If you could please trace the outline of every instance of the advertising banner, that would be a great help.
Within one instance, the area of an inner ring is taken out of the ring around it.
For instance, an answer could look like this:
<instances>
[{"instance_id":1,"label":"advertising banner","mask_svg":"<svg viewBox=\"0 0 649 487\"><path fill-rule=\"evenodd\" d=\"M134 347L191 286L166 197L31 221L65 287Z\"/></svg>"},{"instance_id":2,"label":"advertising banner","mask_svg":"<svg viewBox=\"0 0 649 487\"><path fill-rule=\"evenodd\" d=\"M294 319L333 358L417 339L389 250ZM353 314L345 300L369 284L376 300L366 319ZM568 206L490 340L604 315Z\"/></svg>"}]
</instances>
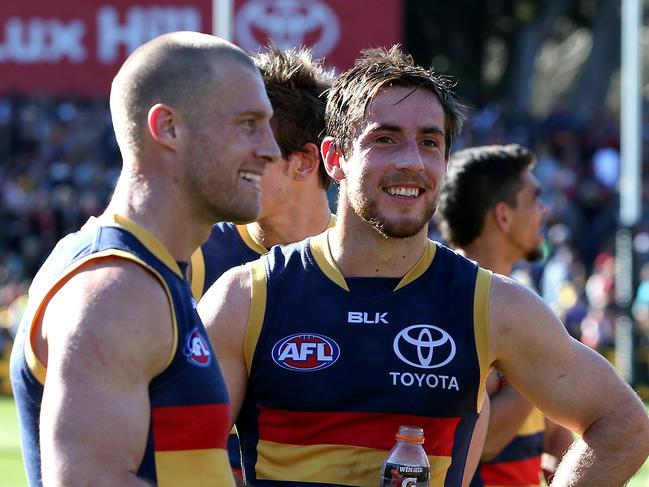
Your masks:
<instances>
[{"instance_id":1,"label":"advertising banner","mask_svg":"<svg viewBox=\"0 0 649 487\"><path fill-rule=\"evenodd\" d=\"M212 0L58 0L54 2L42 0L0 2L0 94L47 94L73 96L107 96L111 79L127 55L143 43L163 33L179 30L212 32ZM312 48L316 57L325 57L328 65L343 70L352 64L360 49L392 44L401 41L402 8L400 0L383 0L379 9L373 0L237 0L232 3L234 11L232 26L233 41L248 51L256 51L271 39L283 48L307 45Z\"/></svg>"}]
</instances>

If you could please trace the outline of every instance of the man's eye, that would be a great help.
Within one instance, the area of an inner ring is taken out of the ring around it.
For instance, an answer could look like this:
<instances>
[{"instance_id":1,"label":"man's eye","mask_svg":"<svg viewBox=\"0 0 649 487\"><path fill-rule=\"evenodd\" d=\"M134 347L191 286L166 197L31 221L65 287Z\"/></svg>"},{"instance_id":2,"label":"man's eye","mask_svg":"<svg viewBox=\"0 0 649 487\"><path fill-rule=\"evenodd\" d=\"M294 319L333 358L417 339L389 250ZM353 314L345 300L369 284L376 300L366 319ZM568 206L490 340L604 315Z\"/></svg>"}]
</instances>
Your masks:
<instances>
[{"instance_id":1,"label":"man's eye","mask_svg":"<svg viewBox=\"0 0 649 487\"><path fill-rule=\"evenodd\" d=\"M425 139L421 141L421 144L427 147L438 147L439 145L437 141L433 139Z\"/></svg>"},{"instance_id":2,"label":"man's eye","mask_svg":"<svg viewBox=\"0 0 649 487\"><path fill-rule=\"evenodd\" d=\"M256 129L256 124L257 126L256 120L252 119L246 119L248 120L244 120L243 123L244 127L248 130L253 131Z\"/></svg>"},{"instance_id":3,"label":"man's eye","mask_svg":"<svg viewBox=\"0 0 649 487\"><path fill-rule=\"evenodd\" d=\"M393 139L391 137L387 136L380 136L375 139L375 142L380 143L389 143L393 142Z\"/></svg>"}]
</instances>

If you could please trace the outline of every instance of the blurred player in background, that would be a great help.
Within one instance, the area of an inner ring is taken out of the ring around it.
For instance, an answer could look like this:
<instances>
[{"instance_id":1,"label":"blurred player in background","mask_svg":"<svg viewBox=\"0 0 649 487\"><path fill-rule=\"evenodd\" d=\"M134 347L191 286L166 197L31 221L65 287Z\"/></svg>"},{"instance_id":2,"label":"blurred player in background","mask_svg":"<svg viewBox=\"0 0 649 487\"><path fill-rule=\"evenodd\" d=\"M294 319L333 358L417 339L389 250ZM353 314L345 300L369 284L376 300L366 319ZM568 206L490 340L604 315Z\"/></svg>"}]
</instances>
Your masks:
<instances>
[{"instance_id":1,"label":"blurred player in background","mask_svg":"<svg viewBox=\"0 0 649 487\"><path fill-rule=\"evenodd\" d=\"M532 170L535 160L531 151L517 145L470 148L452 154L435 217L447 242L483 267L504 275L510 275L514 264L522 260L534 261L540 259L543 240L542 228L547 209L539 198L540 189ZM525 398L493 371L487 377L487 391L491 398L490 421L480 467L471 485L475 487L508 485L517 486L540 486L542 458L546 474L551 476L557 463L573 441L571 432L549 420Z\"/></svg>"},{"instance_id":2,"label":"blurred player in background","mask_svg":"<svg viewBox=\"0 0 649 487\"><path fill-rule=\"evenodd\" d=\"M272 111L259 71L244 52L226 41L204 34L185 32L160 36L136 50L125 62L113 81L110 102L115 133L123 158L122 171L113 196L105 212L59 242L31 285L28 307L12 355L12 380L18 409L23 451L30 485L119 486L171 485L226 486L234 483L225 448L230 419L227 392L215 357L195 308L184 274L191 253L206 239L215 220L251 221L259 215L260 183L266 164L280 157L270 126Z\"/></svg>"},{"instance_id":3,"label":"blurred player in background","mask_svg":"<svg viewBox=\"0 0 649 487\"><path fill-rule=\"evenodd\" d=\"M320 61L313 60L308 49L283 51L271 45L266 52L253 55L253 60L261 72L273 110L271 125L282 154L279 163L268 166L262 179L261 210L258 220L250 224L219 223L213 226L209 239L193 255L191 261L191 276L192 290L197 300L223 273L231 268L257 259L274 245L291 243L322 232L334 222L328 204L326 191L331 182L322 162L319 149L323 134L326 93L333 80L333 73L324 70ZM237 477L242 478L239 444L234 432L228 439L228 451L231 465Z\"/></svg>"}]
</instances>

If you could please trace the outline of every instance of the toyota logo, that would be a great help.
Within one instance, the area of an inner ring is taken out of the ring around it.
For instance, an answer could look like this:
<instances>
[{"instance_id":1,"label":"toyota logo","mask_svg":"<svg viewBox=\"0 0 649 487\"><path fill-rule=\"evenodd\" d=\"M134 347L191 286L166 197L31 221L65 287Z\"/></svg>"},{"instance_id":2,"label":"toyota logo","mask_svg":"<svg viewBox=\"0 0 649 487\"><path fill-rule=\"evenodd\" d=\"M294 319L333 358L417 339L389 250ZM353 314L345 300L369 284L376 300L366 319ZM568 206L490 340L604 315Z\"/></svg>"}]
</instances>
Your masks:
<instances>
[{"instance_id":1,"label":"toyota logo","mask_svg":"<svg viewBox=\"0 0 649 487\"><path fill-rule=\"evenodd\" d=\"M340 27L337 15L326 3L319 0L249 0L237 13L235 21L235 28L237 43L242 47L250 51L256 51L266 42L266 38L270 38L282 49L298 47L304 45L308 45L312 47L314 57L319 58L328 55L338 44L340 37Z\"/></svg>"},{"instance_id":2,"label":"toyota logo","mask_svg":"<svg viewBox=\"0 0 649 487\"><path fill-rule=\"evenodd\" d=\"M454 358L456 351L456 346L452 337L444 330L433 325L421 324L410 326L402 330L394 339L393 346L395 354L404 362L412 366L425 369L439 368L447 364Z\"/></svg>"}]
</instances>

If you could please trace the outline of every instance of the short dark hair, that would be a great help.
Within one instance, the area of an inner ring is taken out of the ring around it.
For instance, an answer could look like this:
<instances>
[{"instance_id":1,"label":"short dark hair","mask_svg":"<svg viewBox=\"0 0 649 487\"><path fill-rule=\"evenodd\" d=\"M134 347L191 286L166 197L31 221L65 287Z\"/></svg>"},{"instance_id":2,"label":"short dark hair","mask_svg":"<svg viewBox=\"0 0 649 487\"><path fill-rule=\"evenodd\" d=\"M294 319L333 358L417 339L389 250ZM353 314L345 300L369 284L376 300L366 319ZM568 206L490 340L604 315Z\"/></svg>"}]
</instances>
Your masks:
<instances>
[{"instance_id":1,"label":"short dark hair","mask_svg":"<svg viewBox=\"0 0 649 487\"><path fill-rule=\"evenodd\" d=\"M370 102L380 89L386 86L412 87L413 91L421 88L432 91L439 99L445 115L445 156L449 155L452 142L460 131L465 117L465 106L459 102L453 90L454 84L450 78L437 74L431 69L426 69L415 64L411 56L403 52L398 44L388 49L380 48L363 50L352 68L342 74L334 83L330 91L326 113L327 134L334 137L343 156L348 156L358 123L363 119Z\"/></svg>"},{"instance_id":2,"label":"short dark hair","mask_svg":"<svg viewBox=\"0 0 649 487\"><path fill-rule=\"evenodd\" d=\"M435 217L445 240L453 246L461 248L471 243L482 233L485 217L488 211L501 201L512 207L516 207L517 195L523 186L522 173L534 167L535 157L531 151L517 144L476 147L458 151L451 156L442 189Z\"/></svg>"},{"instance_id":3,"label":"short dark hair","mask_svg":"<svg viewBox=\"0 0 649 487\"><path fill-rule=\"evenodd\" d=\"M253 60L261 72L273 110L273 116L271 123L276 140L285 159L302 150L305 144L312 143L318 147L318 153L324 134L325 124L324 120L326 101L326 93L330 88L334 78L334 72L323 69L322 59L314 60L308 48L282 50L272 43L265 51L253 55ZM320 164L318 170L320 185L326 189L330 186L331 181L320 155Z\"/></svg>"},{"instance_id":4,"label":"short dark hair","mask_svg":"<svg viewBox=\"0 0 649 487\"><path fill-rule=\"evenodd\" d=\"M234 61L258 71L251 59L245 52L236 46L218 37L196 32L174 32L157 37L136 49L126 60L113 80L110 97L110 104L117 140L122 150L128 149L136 153L142 148L143 136L148 110L157 103L165 103L177 110L186 117L192 126L197 126L201 119L195 115L202 106L201 99L205 98L209 90L219 89L216 85L219 68L215 66L215 61L224 60Z\"/></svg>"}]
</instances>

